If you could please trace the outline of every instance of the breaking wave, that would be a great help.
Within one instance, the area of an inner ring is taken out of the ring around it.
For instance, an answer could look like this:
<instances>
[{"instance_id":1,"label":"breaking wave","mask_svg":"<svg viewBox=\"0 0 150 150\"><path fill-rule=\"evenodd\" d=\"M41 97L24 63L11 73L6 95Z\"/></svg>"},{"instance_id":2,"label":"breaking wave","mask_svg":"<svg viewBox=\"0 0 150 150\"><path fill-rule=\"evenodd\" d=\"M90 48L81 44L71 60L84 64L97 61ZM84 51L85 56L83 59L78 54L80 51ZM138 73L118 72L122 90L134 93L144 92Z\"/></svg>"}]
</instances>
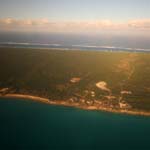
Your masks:
<instances>
[{"instance_id":1,"label":"breaking wave","mask_svg":"<svg viewBox=\"0 0 150 150\"><path fill-rule=\"evenodd\" d=\"M85 45L87 44L83 45L82 44L80 45L66 45L54 43L55 44L47 43L35 43L13 42L0 42L0 47L20 47L35 48L33 47L38 48L38 47L41 48L56 48L69 49L67 50L71 49L86 50L86 49L89 50L97 50L104 51L102 50L107 51L123 51L144 52L150 52L150 49L138 48L122 47L112 46L102 45L104 46L90 45Z\"/></svg>"}]
</instances>

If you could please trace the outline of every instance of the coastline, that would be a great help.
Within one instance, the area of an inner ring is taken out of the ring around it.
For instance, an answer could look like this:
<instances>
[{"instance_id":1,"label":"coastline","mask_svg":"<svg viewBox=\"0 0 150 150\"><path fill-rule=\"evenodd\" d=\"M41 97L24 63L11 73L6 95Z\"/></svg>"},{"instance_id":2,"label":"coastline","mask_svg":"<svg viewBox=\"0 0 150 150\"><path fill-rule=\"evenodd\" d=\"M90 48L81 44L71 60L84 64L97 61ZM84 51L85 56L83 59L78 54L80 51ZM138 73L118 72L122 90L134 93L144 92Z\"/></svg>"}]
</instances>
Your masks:
<instances>
[{"instance_id":1,"label":"coastline","mask_svg":"<svg viewBox=\"0 0 150 150\"><path fill-rule=\"evenodd\" d=\"M86 110L91 110L91 111L93 110L102 111L114 113L123 114L133 115L144 116L150 116L150 112L147 112L135 110L120 110L108 108L100 106L99 107L93 106L82 106L78 103L70 103L66 101L59 100L55 101L56 100L50 100L50 99L37 96L30 95L20 94L8 94L4 95L1 95L0 98L12 98L21 99L19 98L26 100L31 100L37 102L43 103L51 105L57 105L69 107L73 107Z\"/></svg>"},{"instance_id":2,"label":"coastline","mask_svg":"<svg viewBox=\"0 0 150 150\"><path fill-rule=\"evenodd\" d=\"M8 45L0 45L0 48L7 48L20 49L18 48L27 49L37 49L42 50L40 49L45 50L52 50L67 51L87 51L91 52L89 51L104 52L115 52L119 53L117 52L123 53L121 52L125 53L123 52L128 53L150 53L150 49L136 49L128 48L128 47L123 49L123 48L118 49L117 47L112 50L112 48L100 47L99 48L97 47L98 48L92 47L73 47L75 46L71 47L73 46L69 47L56 47L58 46L54 47L43 47L35 46L35 47L27 45L23 46L22 47L20 43L18 47L18 45L12 46L11 47Z\"/></svg>"}]
</instances>

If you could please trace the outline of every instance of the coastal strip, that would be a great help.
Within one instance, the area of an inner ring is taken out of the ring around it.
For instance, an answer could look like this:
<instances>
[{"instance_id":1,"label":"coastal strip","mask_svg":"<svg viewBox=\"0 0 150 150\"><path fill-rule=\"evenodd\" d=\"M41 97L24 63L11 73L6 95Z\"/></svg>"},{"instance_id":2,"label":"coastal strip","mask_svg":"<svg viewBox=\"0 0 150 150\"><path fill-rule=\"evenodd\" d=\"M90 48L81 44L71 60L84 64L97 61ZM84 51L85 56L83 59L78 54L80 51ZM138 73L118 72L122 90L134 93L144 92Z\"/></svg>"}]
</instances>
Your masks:
<instances>
[{"instance_id":1,"label":"coastal strip","mask_svg":"<svg viewBox=\"0 0 150 150\"><path fill-rule=\"evenodd\" d=\"M94 106L87 106L83 105L82 107L79 103L69 103L68 101L60 100L51 100L47 98L43 98L38 96L27 95L23 94L4 94L6 95L1 95L0 98L10 98L14 99L12 98L27 100L31 100L37 102L43 103L51 105L58 105L62 106L73 107L82 109L87 110L96 110L108 112L114 113L118 113L132 115L149 116L150 116L150 112L146 112L142 111L134 110L113 109L100 106L97 106L99 107L92 105Z\"/></svg>"}]
</instances>

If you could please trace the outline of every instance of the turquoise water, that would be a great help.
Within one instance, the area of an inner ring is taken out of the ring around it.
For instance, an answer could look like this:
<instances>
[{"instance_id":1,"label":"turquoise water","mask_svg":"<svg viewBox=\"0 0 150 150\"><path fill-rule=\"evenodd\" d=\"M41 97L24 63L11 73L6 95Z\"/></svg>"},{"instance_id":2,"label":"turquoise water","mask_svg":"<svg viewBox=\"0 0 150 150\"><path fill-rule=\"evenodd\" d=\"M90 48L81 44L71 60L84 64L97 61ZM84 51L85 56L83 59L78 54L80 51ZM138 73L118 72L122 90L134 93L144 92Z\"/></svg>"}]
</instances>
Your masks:
<instances>
[{"instance_id":1,"label":"turquoise water","mask_svg":"<svg viewBox=\"0 0 150 150\"><path fill-rule=\"evenodd\" d=\"M22 150L56 150L54 149L63 150L103 150L150 150L150 117L133 116L125 115L114 114L103 112L82 110L78 109L59 106L52 106L34 102L21 100L23 101L12 99L14 100L6 99L8 100L1 99L0 102L0 149L5 150L9 149Z\"/></svg>"}]
</instances>

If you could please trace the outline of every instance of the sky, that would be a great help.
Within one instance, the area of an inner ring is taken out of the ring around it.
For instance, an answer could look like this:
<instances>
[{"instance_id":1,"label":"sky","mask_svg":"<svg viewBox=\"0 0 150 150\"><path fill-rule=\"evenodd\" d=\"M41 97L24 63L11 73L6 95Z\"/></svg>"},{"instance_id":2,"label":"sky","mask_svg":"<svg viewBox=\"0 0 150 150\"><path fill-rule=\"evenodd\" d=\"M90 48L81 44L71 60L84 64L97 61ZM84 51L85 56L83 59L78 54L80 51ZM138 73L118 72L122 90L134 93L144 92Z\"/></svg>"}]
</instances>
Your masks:
<instances>
[{"instance_id":1,"label":"sky","mask_svg":"<svg viewBox=\"0 0 150 150\"><path fill-rule=\"evenodd\" d=\"M7 31L18 31L22 30L27 31L39 31L62 32L87 32L114 31L122 31L137 32L142 33L141 32L145 33L149 32L150 28L150 0L0 0L0 30Z\"/></svg>"}]
</instances>

